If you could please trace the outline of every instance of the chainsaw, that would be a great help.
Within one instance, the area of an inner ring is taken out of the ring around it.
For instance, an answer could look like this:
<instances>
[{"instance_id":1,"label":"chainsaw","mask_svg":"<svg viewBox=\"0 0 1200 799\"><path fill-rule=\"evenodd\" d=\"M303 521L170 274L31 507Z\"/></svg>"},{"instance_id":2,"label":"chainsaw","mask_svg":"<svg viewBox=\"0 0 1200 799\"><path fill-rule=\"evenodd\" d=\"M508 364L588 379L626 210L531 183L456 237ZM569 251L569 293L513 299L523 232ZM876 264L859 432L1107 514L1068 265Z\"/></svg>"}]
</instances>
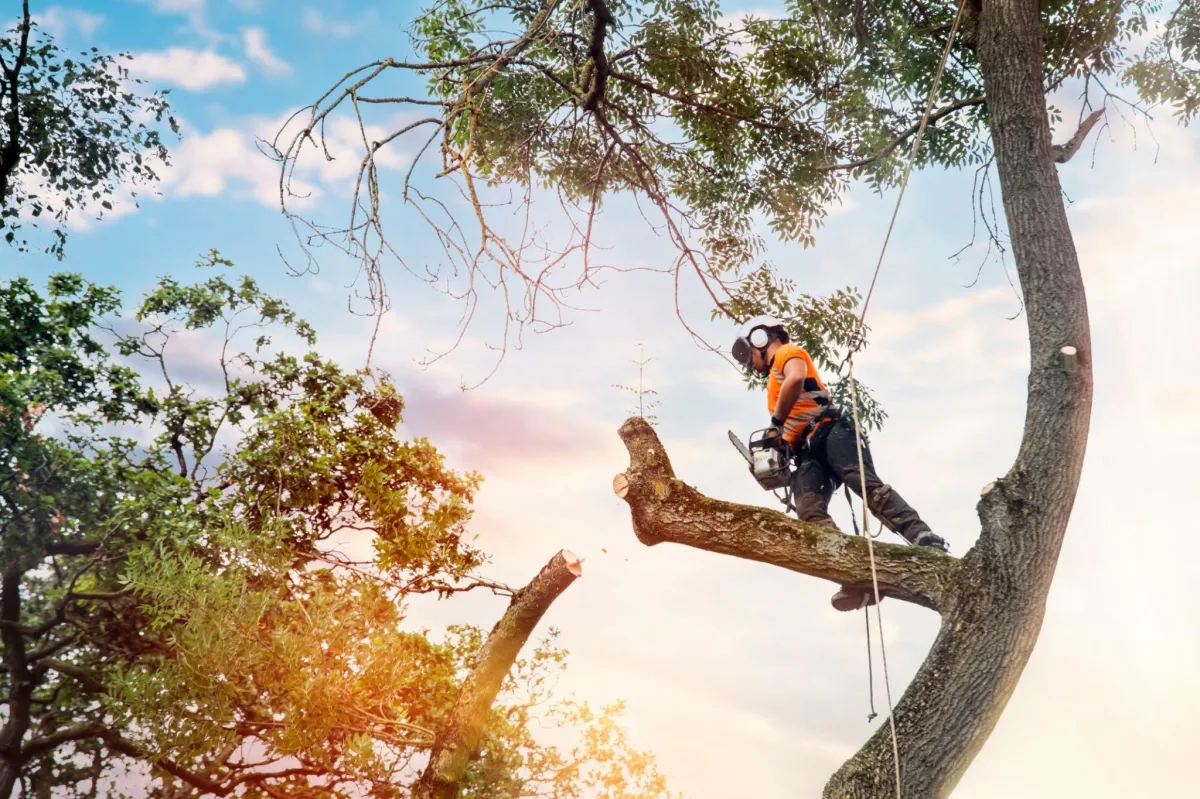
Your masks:
<instances>
[{"instance_id":1,"label":"chainsaw","mask_svg":"<svg viewBox=\"0 0 1200 799\"><path fill-rule=\"evenodd\" d=\"M792 473L792 457L790 448L786 440L765 436L770 428L752 432L748 447L731 431L727 431L731 442L749 464L749 469L754 478L764 490L775 490L789 487Z\"/></svg>"}]
</instances>

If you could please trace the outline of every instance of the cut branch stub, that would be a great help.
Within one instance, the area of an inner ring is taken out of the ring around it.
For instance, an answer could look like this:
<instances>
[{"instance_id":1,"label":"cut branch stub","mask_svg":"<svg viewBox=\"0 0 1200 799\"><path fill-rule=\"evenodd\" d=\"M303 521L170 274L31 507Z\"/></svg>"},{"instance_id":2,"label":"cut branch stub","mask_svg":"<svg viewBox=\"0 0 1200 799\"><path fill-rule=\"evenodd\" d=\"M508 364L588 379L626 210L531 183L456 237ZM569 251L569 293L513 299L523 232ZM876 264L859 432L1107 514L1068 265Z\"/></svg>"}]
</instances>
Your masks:
<instances>
[{"instance_id":1,"label":"cut branch stub","mask_svg":"<svg viewBox=\"0 0 1200 799\"><path fill-rule=\"evenodd\" d=\"M1064 144L1051 146L1051 150L1053 161L1060 164L1070 161L1082 144L1091 130L1104 113L1104 109L1098 109L1081 122L1075 134Z\"/></svg>"},{"instance_id":2,"label":"cut branch stub","mask_svg":"<svg viewBox=\"0 0 1200 799\"><path fill-rule=\"evenodd\" d=\"M436 737L427 767L412 792L413 799L452 799L458 795L459 785L469 763L478 753L489 712L509 671L533 630L550 606L572 582L582 574L581 559L567 550L562 550L553 557L531 582L515 593L506 612L493 628L479 653L473 670L464 681L457 699Z\"/></svg>"},{"instance_id":3,"label":"cut branch stub","mask_svg":"<svg viewBox=\"0 0 1200 799\"><path fill-rule=\"evenodd\" d=\"M665 450L650 424L635 416L624 423L619 432L630 454L631 468L614 479L614 492L630 506L635 535L647 546L670 542L778 566L841 585L862 586L871 585L871 563L866 539L826 527L800 522L774 510L711 499L676 478ZM960 561L933 549L878 543L874 545L875 561L881 594L939 610L943 608Z\"/></svg>"}]
</instances>

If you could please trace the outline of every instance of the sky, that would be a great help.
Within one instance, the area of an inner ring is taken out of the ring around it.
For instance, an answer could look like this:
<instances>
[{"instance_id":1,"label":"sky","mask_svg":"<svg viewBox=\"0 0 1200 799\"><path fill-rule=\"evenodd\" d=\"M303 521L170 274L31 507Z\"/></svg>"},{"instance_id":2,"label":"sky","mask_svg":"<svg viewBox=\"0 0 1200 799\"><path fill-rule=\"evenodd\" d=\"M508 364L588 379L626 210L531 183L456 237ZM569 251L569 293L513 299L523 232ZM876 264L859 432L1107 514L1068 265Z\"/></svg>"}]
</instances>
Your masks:
<instances>
[{"instance_id":1,"label":"sky","mask_svg":"<svg viewBox=\"0 0 1200 799\"><path fill-rule=\"evenodd\" d=\"M393 265L387 274L393 307L381 322L374 364L392 371L408 402L405 433L430 437L454 467L484 474L471 531L492 557L488 577L522 585L561 547L583 556L584 573L543 619L572 655L559 692L598 703L624 697L632 742L654 752L674 788L695 799L815 797L828 777L887 716L882 686L876 682L878 718L868 725L867 666L862 616L834 612L828 601L836 586L774 568L667 544L639 545L610 481L629 462L616 433L632 402L613 385L636 382L640 343L645 349L647 386L657 391L658 430L680 478L713 497L774 507L725 438L762 427L765 405L723 361L695 346L673 314L671 280L650 272L612 273L561 329L528 336L483 386L461 391L488 374L499 333L494 302L485 305L457 351L425 368L418 360L456 338L461 307ZM1175 126L1168 113L1128 126L1114 112L1089 147L1060 169L1086 284L1093 336L1096 396L1084 473L1037 647L997 728L953 795L958 799L1175 794L1194 779L1194 720L1200 710L1194 665L1200 653L1200 596L1191 586L1200 551L1189 506L1200 465L1200 327L1192 308L1199 293L1200 132ZM348 308L353 265L329 255L317 274L291 275L279 253L295 262L295 240L278 207L277 172L255 143L359 63L410 54L404 30L418 8L413 3L283 0L93 0L33 6L43 23L69 46L131 51L133 72L170 91L184 134L158 194L120 204L104 220L77 220L61 266L139 296L162 274L188 279L200 255L215 247L315 324L323 352L352 367L364 361L372 323ZM961 556L978 536L976 505L982 487L1009 469L1020 439L1029 356L1011 262L950 257L972 238L972 174L927 170L914 174L870 309L871 343L855 368L890 414L872 443L878 470ZM819 232L816 248L772 245L770 258L807 293L868 283L896 196L855 187ZM663 268L673 254L628 202L608 205L596 228L607 262L632 270ZM892 694L899 697L935 637L936 616L902 603L884 603L884 625ZM353 127L330 127L336 158L301 170L313 215L333 222L343 216L354 171ZM417 603L414 621L491 624L505 607L502 599L478 593L446 603ZM703 292L686 281L679 296L688 321L715 343L732 342L735 330L710 320ZM426 228L404 222L395 229L412 265L434 264L438 252ZM54 263L0 252L0 278L46 275ZM380 161L386 208L413 153L402 147ZM535 221L552 226L557 209L545 202L534 208ZM178 355L201 360L209 353L194 341ZM845 503L838 495L834 517L849 530Z\"/></svg>"}]
</instances>

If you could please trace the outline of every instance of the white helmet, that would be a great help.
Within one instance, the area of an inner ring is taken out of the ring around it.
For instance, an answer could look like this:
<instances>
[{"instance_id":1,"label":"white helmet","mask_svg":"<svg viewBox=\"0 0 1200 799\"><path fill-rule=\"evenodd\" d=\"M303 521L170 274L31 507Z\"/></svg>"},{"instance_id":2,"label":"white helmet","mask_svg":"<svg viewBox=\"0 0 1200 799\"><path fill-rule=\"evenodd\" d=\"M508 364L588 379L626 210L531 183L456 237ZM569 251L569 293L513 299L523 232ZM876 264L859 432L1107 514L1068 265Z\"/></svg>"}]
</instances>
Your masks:
<instances>
[{"instance_id":1,"label":"white helmet","mask_svg":"<svg viewBox=\"0 0 1200 799\"><path fill-rule=\"evenodd\" d=\"M789 343L789 337L785 323L779 318L772 316L760 316L749 320L746 335L735 340L732 350L734 359L745 366L750 364L751 349L757 349L761 351L765 359L765 349L773 338L785 343Z\"/></svg>"}]
</instances>

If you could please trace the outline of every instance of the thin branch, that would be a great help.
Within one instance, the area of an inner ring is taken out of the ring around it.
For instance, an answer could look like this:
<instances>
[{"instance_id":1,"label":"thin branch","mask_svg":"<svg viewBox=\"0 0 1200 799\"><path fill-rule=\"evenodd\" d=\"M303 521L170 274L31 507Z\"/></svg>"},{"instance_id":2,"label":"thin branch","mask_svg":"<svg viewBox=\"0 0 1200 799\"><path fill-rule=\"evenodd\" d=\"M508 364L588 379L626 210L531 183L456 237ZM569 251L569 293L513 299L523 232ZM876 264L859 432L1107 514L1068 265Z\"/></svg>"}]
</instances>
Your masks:
<instances>
[{"instance_id":1,"label":"thin branch","mask_svg":"<svg viewBox=\"0 0 1200 799\"><path fill-rule=\"evenodd\" d=\"M882 149L874 154L852 162L844 163L836 163L812 167L814 171L822 172L857 169L871 164L887 156L917 132L920 127L919 120L897 135ZM930 114L927 124L932 124L947 116L965 108L985 104L986 98L981 95L976 97L962 99L948 105Z\"/></svg>"}]
</instances>

